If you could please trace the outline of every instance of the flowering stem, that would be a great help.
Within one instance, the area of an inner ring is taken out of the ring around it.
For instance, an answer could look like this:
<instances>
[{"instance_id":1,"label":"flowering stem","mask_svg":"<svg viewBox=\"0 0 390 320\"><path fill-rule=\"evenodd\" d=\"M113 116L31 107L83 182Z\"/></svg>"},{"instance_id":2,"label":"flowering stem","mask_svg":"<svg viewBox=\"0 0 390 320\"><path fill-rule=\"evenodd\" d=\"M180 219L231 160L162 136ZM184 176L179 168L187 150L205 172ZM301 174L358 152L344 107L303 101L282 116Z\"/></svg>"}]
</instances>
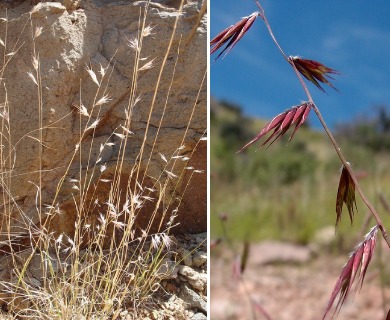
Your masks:
<instances>
[{"instance_id":1,"label":"flowering stem","mask_svg":"<svg viewBox=\"0 0 390 320\"><path fill-rule=\"evenodd\" d=\"M365 195L359 184L357 179L351 167L345 158L339 146L331 132L325 122L317 106L312 102L313 111L314 110L325 131L329 138L340 160L350 175L361 198L375 219L381 231L382 235L388 246L390 249L390 240L387 232L383 225L378 213L369 201Z\"/></svg>"},{"instance_id":2,"label":"flowering stem","mask_svg":"<svg viewBox=\"0 0 390 320\"><path fill-rule=\"evenodd\" d=\"M310 92L303 79L301 75L292 61L290 61L277 41L273 33L269 23L265 15L264 10L258 0L254 0L261 13L261 16L268 30L271 37L276 45L283 56L292 67L302 86L308 98L308 100L322 125L334 148L340 160L350 175L361 198L375 219L381 231L382 235L388 246L390 249L390 240L386 230L383 225L378 213L369 201L362 190L354 173L351 167L345 158L338 144L333 135L329 129L318 108L314 102Z\"/></svg>"},{"instance_id":3,"label":"flowering stem","mask_svg":"<svg viewBox=\"0 0 390 320\"><path fill-rule=\"evenodd\" d=\"M312 105L316 105L315 104L312 97L310 92L305 83L301 75L297 69L294 63L289 60L288 61L290 65L291 65L303 88L308 98L308 100ZM326 129L325 130L326 132Z\"/></svg>"},{"instance_id":4,"label":"flowering stem","mask_svg":"<svg viewBox=\"0 0 390 320\"><path fill-rule=\"evenodd\" d=\"M271 37L274 42L285 59L288 61L288 58L277 41L274 35L270 25L265 15L265 12L258 0L254 0L256 4L260 11L260 15L264 22L268 30Z\"/></svg>"}]
</instances>

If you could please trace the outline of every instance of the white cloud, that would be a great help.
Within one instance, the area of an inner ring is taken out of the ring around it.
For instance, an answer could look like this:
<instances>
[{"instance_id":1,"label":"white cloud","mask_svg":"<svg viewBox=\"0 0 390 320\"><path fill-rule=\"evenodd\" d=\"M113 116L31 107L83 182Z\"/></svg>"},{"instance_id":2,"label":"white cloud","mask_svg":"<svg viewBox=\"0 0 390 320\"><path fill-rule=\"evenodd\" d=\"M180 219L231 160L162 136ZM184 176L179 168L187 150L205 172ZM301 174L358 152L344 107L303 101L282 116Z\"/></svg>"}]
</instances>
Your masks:
<instances>
[{"instance_id":1,"label":"white cloud","mask_svg":"<svg viewBox=\"0 0 390 320\"><path fill-rule=\"evenodd\" d=\"M323 39L322 43L323 49L329 51L329 53L338 54L342 54L343 51L349 51L352 53L357 53L347 48L353 44L356 48L356 44L360 48L378 51L382 49L390 51L389 41L390 43L390 31L377 28L371 26L353 25L335 24L330 29L330 31L327 36Z\"/></svg>"}]
</instances>

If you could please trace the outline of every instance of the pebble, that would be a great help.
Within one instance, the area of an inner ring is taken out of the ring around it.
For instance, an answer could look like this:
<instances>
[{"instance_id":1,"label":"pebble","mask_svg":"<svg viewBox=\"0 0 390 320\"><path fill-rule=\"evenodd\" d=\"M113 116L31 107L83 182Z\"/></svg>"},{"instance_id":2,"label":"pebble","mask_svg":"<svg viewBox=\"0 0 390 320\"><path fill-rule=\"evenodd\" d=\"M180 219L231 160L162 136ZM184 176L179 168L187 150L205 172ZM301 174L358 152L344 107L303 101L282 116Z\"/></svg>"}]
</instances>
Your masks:
<instances>
[{"instance_id":1,"label":"pebble","mask_svg":"<svg viewBox=\"0 0 390 320\"><path fill-rule=\"evenodd\" d=\"M192 256L190 252L190 251L187 250L183 248L180 248L178 251L182 259L184 264L187 266L192 266L193 264Z\"/></svg>"},{"instance_id":2,"label":"pebble","mask_svg":"<svg viewBox=\"0 0 390 320\"><path fill-rule=\"evenodd\" d=\"M191 318L191 320L207 320L207 316L202 313L198 313L194 314Z\"/></svg>"},{"instance_id":3,"label":"pebble","mask_svg":"<svg viewBox=\"0 0 390 320\"><path fill-rule=\"evenodd\" d=\"M205 313L207 313L207 302L199 295L194 291L187 286L188 285L183 285L182 292L181 290L180 296L188 305L187 309L196 308L197 308Z\"/></svg>"},{"instance_id":4,"label":"pebble","mask_svg":"<svg viewBox=\"0 0 390 320\"><path fill-rule=\"evenodd\" d=\"M207 283L207 275L205 274L198 273L197 278L193 280L189 279L189 283L191 284L193 288L201 292L202 292L206 289Z\"/></svg>"},{"instance_id":5,"label":"pebble","mask_svg":"<svg viewBox=\"0 0 390 320\"><path fill-rule=\"evenodd\" d=\"M202 251L198 251L194 253L192 260L193 260L193 264L195 267L199 267L203 265L207 260L207 253Z\"/></svg>"},{"instance_id":6,"label":"pebble","mask_svg":"<svg viewBox=\"0 0 390 320\"><path fill-rule=\"evenodd\" d=\"M187 266L179 266L179 273L187 278L189 283L191 284L193 288L199 290L197 291L203 292L205 288L207 285L207 274L198 272L192 268Z\"/></svg>"},{"instance_id":7,"label":"pebble","mask_svg":"<svg viewBox=\"0 0 390 320\"><path fill-rule=\"evenodd\" d=\"M256 265L279 264L304 264L310 261L311 257L311 250L305 246L301 246L285 242L273 241L265 241L260 243L252 245L250 249L250 253L249 263Z\"/></svg>"}]
</instances>

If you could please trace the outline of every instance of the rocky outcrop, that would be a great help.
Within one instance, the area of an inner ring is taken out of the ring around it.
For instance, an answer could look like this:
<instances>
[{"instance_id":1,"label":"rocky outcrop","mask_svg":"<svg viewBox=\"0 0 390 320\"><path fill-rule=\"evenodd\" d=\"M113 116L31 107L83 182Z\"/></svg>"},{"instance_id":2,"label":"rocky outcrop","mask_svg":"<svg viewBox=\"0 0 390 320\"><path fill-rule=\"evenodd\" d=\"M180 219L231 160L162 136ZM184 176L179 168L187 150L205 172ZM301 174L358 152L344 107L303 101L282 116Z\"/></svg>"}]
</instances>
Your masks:
<instances>
[{"instance_id":1,"label":"rocky outcrop","mask_svg":"<svg viewBox=\"0 0 390 320\"><path fill-rule=\"evenodd\" d=\"M152 277L160 289L152 292L149 301L146 306L141 306L138 315L134 317L134 310L128 305L124 304L117 308L121 310L118 319L139 319L143 320L158 319L186 320L190 319L207 320L207 290L208 284L207 253L207 233L171 236L171 244L169 249L164 251L165 256L160 263L160 267L155 271ZM12 300L23 315L26 311L29 319L42 319L35 316L41 310L35 310L33 306L34 298L28 299L20 293L14 296L3 287L10 288L17 287L18 278L13 271L15 267L21 269L25 266L25 286L36 292L45 292L45 282L50 281L55 274L59 279L65 277L69 279L71 272L67 259L61 259L55 254L50 255L50 267L45 273L42 269L42 257L40 253L31 254L28 250L11 256L0 257L0 310L10 310ZM82 267L88 271L90 260L99 261L99 252L87 254L86 250L82 250L79 255L84 257ZM99 273L102 278L108 276L109 267L102 263ZM110 256L110 252L105 249L104 256ZM38 294L34 303L38 305L39 298ZM83 318L78 314L71 319ZM134 264L123 263L131 268ZM30 257L28 265L23 263ZM137 249L130 246L129 251ZM131 274L132 270L124 270L126 272ZM93 257L96 253L97 257Z\"/></svg>"},{"instance_id":2,"label":"rocky outcrop","mask_svg":"<svg viewBox=\"0 0 390 320\"><path fill-rule=\"evenodd\" d=\"M8 7L7 16L3 7L0 33L3 44L0 49L0 55L5 57L0 92L3 143L2 164L3 213L0 222L0 234L23 234L27 225L44 226L54 232L72 234L80 211L77 204L84 202L83 219L92 225L107 206L113 181L117 184L119 208L124 205L126 190L145 191L141 209L137 211L135 225L138 230L144 229L150 221L152 212L156 213L153 229L157 231L177 211L175 231L195 233L206 231L206 143L201 138L206 129L206 89L205 74L207 67L206 49L207 41L205 6L201 1L169 1L163 2L95 0L65 0L58 2L42 2L33 7L28 1ZM146 9L147 13L142 48L137 51L140 26ZM135 63L139 51L141 60L138 69ZM118 159L124 159L118 176ZM127 143L123 143L125 134L129 136Z\"/></svg>"}]
</instances>

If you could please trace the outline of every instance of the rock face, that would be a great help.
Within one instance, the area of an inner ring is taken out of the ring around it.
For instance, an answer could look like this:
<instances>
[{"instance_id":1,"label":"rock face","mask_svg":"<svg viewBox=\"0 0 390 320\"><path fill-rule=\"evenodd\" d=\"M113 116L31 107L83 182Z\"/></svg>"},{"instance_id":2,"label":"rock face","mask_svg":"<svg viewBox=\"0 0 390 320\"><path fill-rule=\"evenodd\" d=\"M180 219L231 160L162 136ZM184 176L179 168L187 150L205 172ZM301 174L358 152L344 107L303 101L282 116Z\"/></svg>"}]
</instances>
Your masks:
<instances>
[{"instance_id":1,"label":"rock face","mask_svg":"<svg viewBox=\"0 0 390 320\"><path fill-rule=\"evenodd\" d=\"M77 0L65 0L58 2L42 2L33 7L28 0L8 7L8 20L2 19L0 26L0 37L5 45L1 46L0 53L8 62L3 66L0 93L2 128L2 171L3 211L0 224L0 234L24 233L27 225L42 225L58 234L63 233L72 234L81 213L83 222L93 224L113 201L121 209L129 199L143 199L134 216L134 225L138 230L145 229L155 212L153 231L161 231L173 213L177 214L174 231L194 233L206 231L206 141L200 140L206 129L206 81L207 57L206 2L187 0L180 6L180 1L160 1L147 5L147 1ZM144 32L140 32L145 11L147 10ZM111 193L114 183L117 191L115 202ZM4 4L0 16L6 18ZM147 63L153 60L153 68Z\"/></svg>"}]
</instances>

